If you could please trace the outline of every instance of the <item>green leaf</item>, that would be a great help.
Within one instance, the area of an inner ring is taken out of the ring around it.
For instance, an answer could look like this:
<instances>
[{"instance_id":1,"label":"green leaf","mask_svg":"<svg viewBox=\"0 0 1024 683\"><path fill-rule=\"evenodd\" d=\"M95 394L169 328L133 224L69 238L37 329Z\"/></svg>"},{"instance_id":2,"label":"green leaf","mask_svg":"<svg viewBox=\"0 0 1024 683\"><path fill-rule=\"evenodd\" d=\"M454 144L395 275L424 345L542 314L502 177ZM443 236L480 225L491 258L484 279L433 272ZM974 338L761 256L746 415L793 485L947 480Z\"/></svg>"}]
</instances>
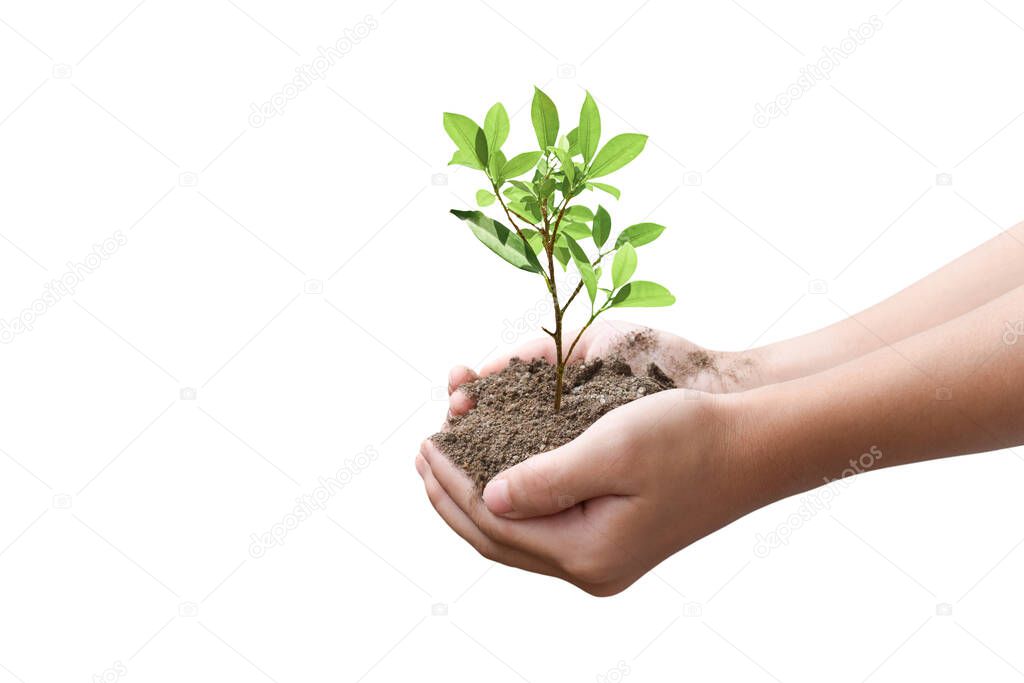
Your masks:
<instances>
[{"instance_id":1,"label":"green leaf","mask_svg":"<svg viewBox=\"0 0 1024 683\"><path fill-rule=\"evenodd\" d=\"M543 248L543 238L537 230L529 228L523 228L522 232L535 254L540 254Z\"/></svg>"},{"instance_id":2,"label":"green leaf","mask_svg":"<svg viewBox=\"0 0 1024 683\"><path fill-rule=\"evenodd\" d=\"M665 226L653 223L640 223L627 228L620 233L615 244L615 248L618 249L627 243L637 247L647 244L653 241L665 230Z\"/></svg>"},{"instance_id":3,"label":"green leaf","mask_svg":"<svg viewBox=\"0 0 1024 683\"><path fill-rule=\"evenodd\" d=\"M558 189L564 197L572 197L572 184L567 176L563 172L561 180L558 185Z\"/></svg>"},{"instance_id":4,"label":"green leaf","mask_svg":"<svg viewBox=\"0 0 1024 683\"><path fill-rule=\"evenodd\" d=\"M525 198L526 194L517 188L511 187L510 186L505 188L502 192L510 201L516 202L520 202Z\"/></svg>"},{"instance_id":5,"label":"green leaf","mask_svg":"<svg viewBox=\"0 0 1024 683\"><path fill-rule=\"evenodd\" d=\"M568 150L556 146L553 150L560 163L561 169L570 185L573 184L575 168L571 160Z\"/></svg>"},{"instance_id":6,"label":"green leaf","mask_svg":"<svg viewBox=\"0 0 1024 683\"><path fill-rule=\"evenodd\" d=\"M556 188L556 181L550 177L539 182L536 187L536 194L538 198L545 198L551 195Z\"/></svg>"},{"instance_id":7,"label":"green leaf","mask_svg":"<svg viewBox=\"0 0 1024 683\"><path fill-rule=\"evenodd\" d=\"M571 158L580 155L579 142L578 144L579 128L574 128L566 136L569 143L569 151Z\"/></svg>"},{"instance_id":8,"label":"green leaf","mask_svg":"<svg viewBox=\"0 0 1024 683\"><path fill-rule=\"evenodd\" d=\"M591 236L591 231L585 224L563 220L563 222L559 227L559 233L563 233L577 240L585 239Z\"/></svg>"},{"instance_id":9,"label":"green leaf","mask_svg":"<svg viewBox=\"0 0 1024 683\"><path fill-rule=\"evenodd\" d=\"M489 175L495 184L501 185L505 179L501 172L506 163L506 157L502 151L497 150L490 153L488 164Z\"/></svg>"},{"instance_id":10,"label":"green leaf","mask_svg":"<svg viewBox=\"0 0 1024 683\"><path fill-rule=\"evenodd\" d=\"M612 267L612 271L613 289L618 289L628 282L635 271L637 266L637 256L635 250L632 245L627 242L616 252Z\"/></svg>"},{"instance_id":11,"label":"green leaf","mask_svg":"<svg viewBox=\"0 0 1024 683\"><path fill-rule=\"evenodd\" d=\"M604 183L594 182L590 182L587 186L601 190L611 195L617 199L620 199L621 194L619 190L615 187Z\"/></svg>"},{"instance_id":12,"label":"green leaf","mask_svg":"<svg viewBox=\"0 0 1024 683\"><path fill-rule=\"evenodd\" d=\"M647 135L631 133L616 135L597 153L589 172L588 177L595 178L607 175L621 168L637 157L643 150L647 140Z\"/></svg>"},{"instance_id":13,"label":"green leaf","mask_svg":"<svg viewBox=\"0 0 1024 683\"><path fill-rule=\"evenodd\" d=\"M536 200L531 196L509 204L509 209L514 213L525 218L529 223L540 223L541 219L539 209L539 205Z\"/></svg>"},{"instance_id":14,"label":"green leaf","mask_svg":"<svg viewBox=\"0 0 1024 683\"><path fill-rule=\"evenodd\" d=\"M593 219L592 229L592 236L597 247L600 248L606 243L611 231L611 219L609 214L603 206L599 205Z\"/></svg>"},{"instance_id":15,"label":"green leaf","mask_svg":"<svg viewBox=\"0 0 1024 683\"><path fill-rule=\"evenodd\" d=\"M529 195L534 195L534 188L532 183L520 180L509 180L509 184L513 187L520 190L525 193Z\"/></svg>"},{"instance_id":16,"label":"green leaf","mask_svg":"<svg viewBox=\"0 0 1024 683\"><path fill-rule=\"evenodd\" d=\"M571 258L571 254L566 246L556 245L553 251L555 258L564 270L566 269L568 263Z\"/></svg>"},{"instance_id":17,"label":"green leaf","mask_svg":"<svg viewBox=\"0 0 1024 683\"><path fill-rule=\"evenodd\" d=\"M562 267L565 270L569 261L571 260L571 253L568 246L568 239L564 234L559 233L556 238L556 243L553 250L555 258Z\"/></svg>"},{"instance_id":18,"label":"green leaf","mask_svg":"<svg viewBox=\"0 0 1024 683\"><path fill-rule=\"evenodd\" d=\"M495 195L488 191L484 190L478 190L476 193L476 200L478 205L482 207L488 206L494 203L496 198Z\"/></svg>"},{"instance_id":19,"label":"green leaf","mask_svg":"<svg viewBox=\"0 0 1024 683\"><path fill-rule=\"evenodd\" d=\"M542 269L535 253L525 245L521 239L513 232L500 223L491 219L479 211L464 211L452 209L451 213L466 222L476 237L495 253L509 263L519 268L530 272L541 273Z\"/></svg>"},{"instance_id":20,"label":"green leaf","mask_svg":"<svg viewBox=\"0 0 1024 683\"><path fill-rule=\"evenodd\" d=\"M566 243L573 261L581 275L581 278L587 290L588 296L592 304L595 300L597 289L597 277L584 250L573 238L566 233Z\"/></svg>"},{"instance_id":21,"label":"green leaf","mask_svg":"<svg viewBox=\"0 0 1024 683\"><path fill-rule=\"evenodd\" d=\"M580 113L578 140L578 147L586 163L591 161L598 147L601 129L600 115L596 103L587 91Z\"/></svg>"},{"instance_id":22,"label":"green leaf","mask_svg":"<svg viewBox=\"0 0 1024 683\"><path fill-rule=\"evenodd\" d=\"M478 170L483 170L483 167L474 155L469 154L460 149L456 151L448 165L461 165Z\"/></svg>"},{"instance_id":23,"label":"green leaf","mask_svg":"<svg viewBox=\"0 0 1024 683\"><path fill-rule=\"evenodd\" d=\"M594 218L594 214L588 207L580 205L575 205L568 208L565 215L566 217L578 222L591 222Z\"/></svg>"},{"instance_id":24,"label":"green leaf","mask_svg":"<svg viewBox=\"0 0 1024 683\"><path fill-rule=\"evenodd\" d=\"M487 139L482 129L468 117L461 115L447 112L443 114L444 122L444 127L449 136L457 146L465 158L475 158L482 168L487 166L488 156L488 146Z\"/></svg>"},{"instance_id":25,"label":"green leaf","mask_svg":"<svg viewBox=\"0 0 1024 683\"><path fill-rule=\"evenodd\" d=\"M610 307L658 307L672 305L677 299L662 285L648 281L634 281L627 284L616 293Z\"/></svg>"},{"instance_id":26,"label":"green leaf","mask_svg":"<svg viewBox=\"0 0 1024 683\"><path fill-rule=\"evenodd\" d=\"M495 103L487 113L485 117L484 127L484 131L488 144L488 150L490 154L493 154L501 149L508 136L510 128L509 118L505 109L501 103Z\"/></svg>"},{"instance_id":27,"label":"green leaf","mask_svg":"<svg viewBox=\"0 0 1024 683\"><path fill-rule=\"evenodd\" d=\"M542 153L538 151L532 151L516 155L504 165L501 175L506 179L513 178L520 176L534 168L540 158Z\"/></svg>"},{"instance_id":28,"label":"green leaf","mask_svg":"<svg viewBox=\"0 0 1024 683\"><path fill-rule=\"evenodd\" d=\"M540 149L544 150L551 146L555 145L558 137L559 122L557 110L553 102L543 91L536 87L531 108L531 117Z\"/></svg>"}]
</instances>

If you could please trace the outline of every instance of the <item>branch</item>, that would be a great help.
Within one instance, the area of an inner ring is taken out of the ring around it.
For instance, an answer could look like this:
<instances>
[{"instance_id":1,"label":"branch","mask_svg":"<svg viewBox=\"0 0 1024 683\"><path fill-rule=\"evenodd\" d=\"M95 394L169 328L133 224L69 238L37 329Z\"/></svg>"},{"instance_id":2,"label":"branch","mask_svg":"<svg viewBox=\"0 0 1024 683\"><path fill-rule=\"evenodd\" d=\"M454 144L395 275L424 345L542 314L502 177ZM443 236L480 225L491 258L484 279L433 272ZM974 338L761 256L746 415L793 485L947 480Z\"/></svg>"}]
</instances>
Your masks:
<instances>
[{"instance_id":1,"label":"branch","mask_svg":"<svg viewBox=\"0 0 1024 683\"><path fill-rule=\"evenodd\" d=\"M522 241L524 249L532 250L532 247L520 228L512 217L513 212L507 206L500 192L498 185L492 181L492 185L494 193L516 233ZM553 280L549 280L548 275L541 271L540 273L544 279L546 284L550 290L553 286ZM529 220L520 216L521 219L529 223Z\"/></svg>"},{"instance_id":2,"label":"branch","mask_svg":"<svg viewBox=\"0 0 1024 683\"><path fill-rule=\"evenodd\" d=\"M602 313L608 309L612 300L610 294L608 298L605 302L597 311L592 313L588 321L580 330L580 331L570 346L565 359L571 358L572 353L578 343L581 339L584 333L598 317Z\"/></svg>"},{"instance_id":3,"label":"branch","mask_svg":"<svg viewBox=\"0 0 1024 683\"><path fill-rule=\"evenodd\" d=\"M573 352L584 333L596 319L599 313L593 313L587 323L583 326L571 345L570 345L565 357L567 360L571 358Z\"/></svg>"},{"instance_id":4,"label":"branch","mask_svg":"<svg viewBox=\"0 0 1024 683\"><path fill-rule=\"evenodd\" d=\"M580 292L584 285L582 278L564 305L562 312L564 314L574 299ZM604 255L611 252L607 252L605 253L600 253L595 261L591 263L591 267L594 268L600 263Z\"/></svg>"},{"instance_id":5,"label":"branch","mask_svg":"<svg viewBox=\"0 0 1024 683\"><path fill-rule=\"evenodd\" d=\"M498 201L517 234L526 244L526 239L521 230L512 217L512 213L504 201L497 184L492 181L492 186L495 195ZM529 222L529 221L521 216L518 216L523 220Z\"/></svg>"},{"instance_id":6,"label":"branch","mask_svg":"<svg viewBox=\"0 0 1024 683\"><path fill-rule=\"evenodd\" d=\"M570 197L566 196L564 198L553 227L551 238L554 245L554 241L557 236L557 232L566 210Z\"/></svg>"}]
</instances>

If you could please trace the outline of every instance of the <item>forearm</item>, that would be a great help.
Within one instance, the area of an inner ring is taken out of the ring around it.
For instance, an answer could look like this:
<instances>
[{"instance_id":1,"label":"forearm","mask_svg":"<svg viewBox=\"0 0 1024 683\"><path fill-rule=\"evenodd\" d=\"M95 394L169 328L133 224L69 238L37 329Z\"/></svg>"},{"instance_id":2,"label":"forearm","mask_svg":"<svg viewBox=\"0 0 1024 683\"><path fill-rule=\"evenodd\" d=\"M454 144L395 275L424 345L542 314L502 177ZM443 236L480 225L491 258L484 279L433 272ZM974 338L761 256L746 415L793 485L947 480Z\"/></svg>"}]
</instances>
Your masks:
<instances>
[{"instance_id":1,"label":"forearm","mask_svg":"<svg viewBox=\"0 0 1024 683\"><path fill-rule=\"evenodd\" d=\"M812 488L843 474L852 460L875 447L880 456L867 467L874 468L1014 446L1024 442L1024 345L1006 331L1024 316L1024 287L1018 287L959 317L847 363L815 375L737 394L735 415L740 422L737 455L754 474L750 480L763 482L762 503Z\"/></svg>"},{"instance_id":2,"label":"forearm","mask_svg":"<svg viewBox=\"0 0 1024 683\"><path fill-rule=\"evenodd\" d=\"M818 331L755 350L752 355L762 369L764 383L790 380L822 371L900 341L962 315L1024 284L1024 222L999 235L877 305Z\"/></svg>"}]
</instances>

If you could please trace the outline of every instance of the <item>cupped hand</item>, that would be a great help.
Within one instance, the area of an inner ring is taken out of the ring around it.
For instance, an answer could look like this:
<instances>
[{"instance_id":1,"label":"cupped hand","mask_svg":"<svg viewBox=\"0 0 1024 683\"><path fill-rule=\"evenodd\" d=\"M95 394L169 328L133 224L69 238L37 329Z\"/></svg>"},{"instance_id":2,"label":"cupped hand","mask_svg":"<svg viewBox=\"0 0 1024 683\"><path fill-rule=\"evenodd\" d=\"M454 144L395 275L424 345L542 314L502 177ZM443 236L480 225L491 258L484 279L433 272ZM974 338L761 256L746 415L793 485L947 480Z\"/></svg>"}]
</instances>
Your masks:
<instances>
[{"instance_id":1,"label":"cupped hand","mask_svg":"<svg viewBox=\"0 0 1024 683\"><path fill-rule=\"evenodd\" d=\"M739 435L737 401L731 396L669 390L642 398L609 412L579 437L558 449L537 455L496 476L481 494L470 479L428 440L423 443L415 462L432 505L449 526L485 557L512 566L562 578L597 596L620 592L668 556L757 507L765 494L754 489L763 486L736 444Z\"/></svg>"}]
</instances>

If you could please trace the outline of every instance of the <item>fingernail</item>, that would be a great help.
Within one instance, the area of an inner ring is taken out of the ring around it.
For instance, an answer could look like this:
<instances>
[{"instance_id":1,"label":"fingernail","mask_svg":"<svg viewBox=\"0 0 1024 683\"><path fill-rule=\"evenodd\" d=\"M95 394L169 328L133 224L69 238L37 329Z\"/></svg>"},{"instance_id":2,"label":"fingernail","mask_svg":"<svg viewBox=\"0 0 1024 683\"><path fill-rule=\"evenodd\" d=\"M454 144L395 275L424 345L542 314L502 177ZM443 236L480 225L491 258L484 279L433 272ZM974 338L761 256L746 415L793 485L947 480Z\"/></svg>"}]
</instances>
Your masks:
<instances>
[{"instance_id":1,"label":"fingernail","mask_svg":"<svg viewBox=\"0 0 1024 683\"><path fill-rule=\"evenodd\" d=\"M489 482L486 486L483 492L483 500L490 511L495 514L502 515L512 511L513 507L509 491L509 482L505 479L497 479Z\"/></svg>"},{"instance_id":2,"label":"fingernail","mask_svg":"<svg viewBox=\"0 0 1024 683\"><path fill-rule=\"evenodd\" d=\"M417 471L421 478L425 476L427 464L423 456L418 454L415 460L415 467Z\"/></svg>"}]
</instances>

